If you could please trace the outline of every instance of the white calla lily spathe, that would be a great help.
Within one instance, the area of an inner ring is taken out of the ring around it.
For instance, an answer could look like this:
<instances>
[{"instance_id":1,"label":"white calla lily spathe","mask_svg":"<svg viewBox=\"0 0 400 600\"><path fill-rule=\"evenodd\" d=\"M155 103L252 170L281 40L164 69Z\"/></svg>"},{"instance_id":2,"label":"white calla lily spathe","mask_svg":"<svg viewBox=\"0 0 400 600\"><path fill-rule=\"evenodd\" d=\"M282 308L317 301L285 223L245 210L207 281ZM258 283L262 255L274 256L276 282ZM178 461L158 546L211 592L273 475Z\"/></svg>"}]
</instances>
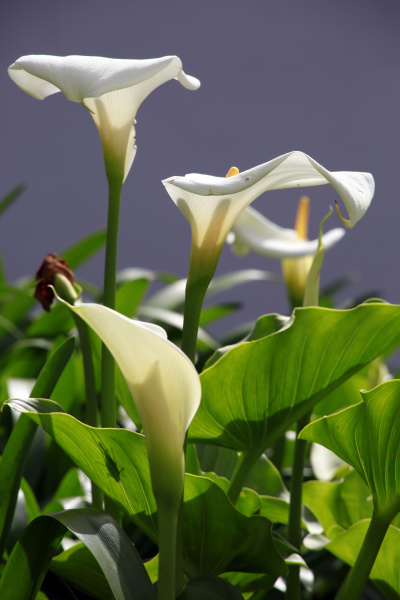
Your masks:
<instances>
[{"instance_id":1,"label":"white calla lily spathe","mask_svg":"<svg viewBox=\"0 0 400 600\"><path fill-rule=\"evenodd\" d=\"M8 72L11 78L21 89L35 98L40 99L61 91L69 100L82 103L91 113L99 132L104 154L107 174L116 172L125 179L130 169L136 152L134 123L138 108L145 98L156 88L167 81L176 78L186 89L195 90L201 85L196 78L183 73L181 60L176 56L167 56L154 59L140 60L118 59L88 56L73 56L28 55L20 58L8 68Z\"/></svg>"},{"instance_id":2,"label":"white calla lily spathe","mask_svg":"<svg viewBox=\"0 0 400 600\"><path fill-rule=\"evenodd\" d=\"M164 501L177 506L181 500L184 482L184 442L186 432L200 404L201 392L200 380L196 370L186 355L167 339L166 332L160 327L153 324L132 320L104 306L90 303L72 305L66 304L94 330L113 355L120 368L134 399L142 423L147 445L153 489L157 502Z\"/></svg>"},{"instance_id":3,"label":"white calla lily spathe","mask_svg":"<svg viewBox=\"0 0 400 600\"><path fill-rule=\"evenodd\" d=\"M198 174L189 174L183 177L173 177L166 179L163 183L172 199L190 223L192 232L192 249L190 270L207 274L214 271L223 245L230 230L241 213L259 196L265 191L270 190L331 184L340 196L348 212L349 219L340 218L347 227L351 227L362 218L369 206L374 193L374 181L372 175L367 173L340 171L331 173L306 154L298 151L294 151L276 158L266 163L229 177L216 177Z\"/></svg>"},{"instance_id":4,"label":"white calla lily spathe","mask_svg":"<svg viewBox=\"0 0 400 600\"><path fill-rule=\"evenodd\" d=\"M227 239L234 252L239 255L243 255L251 251L269 257L278 259L295 258L314 254L318 246L318 239L312 240L307 240L299 236L295 229L281 227L269 220L252 207L248 207L237 218ZM335 228L322 235L322 242L325 249L329 249L342 239L346 231L342 228Z\"/></svg>"}]
</instances>

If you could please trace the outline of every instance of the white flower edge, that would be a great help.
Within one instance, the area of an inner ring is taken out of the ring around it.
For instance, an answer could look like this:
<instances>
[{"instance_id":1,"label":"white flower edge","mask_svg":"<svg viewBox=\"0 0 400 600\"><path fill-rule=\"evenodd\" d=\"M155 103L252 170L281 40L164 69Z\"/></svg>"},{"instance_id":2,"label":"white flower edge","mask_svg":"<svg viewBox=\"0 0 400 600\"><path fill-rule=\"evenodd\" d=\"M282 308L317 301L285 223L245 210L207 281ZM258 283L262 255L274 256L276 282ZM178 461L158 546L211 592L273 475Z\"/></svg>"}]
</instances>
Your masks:
<instances>
[{"instance_id":1,"label":"white flower edge","mask_svg":"<svg viewBox=\"0 0 400 600\"><path fill-rule=\"evenodd\" d=\"M187 89L196 90L200 85L199 80L184 73L181 60L176 56L168 56L152 59L120 59L90 56L69 55L64 57L48 55L27 55L19 58L9 67L8 72L12 80L24 91L37 99L41 99L60 91L71 101L80 102L87 98L97 98L107 93L140 84L157 76L163 71L168 71L169 79L176 78Z\"/></svg>"},{"instance_id":2,"label":"white flower edge","mask_svg":"<svg viewBox=\"0 0 400 600\"><path fill-rule=\"evenodd\" d=\"M216 177L194 173L183 176L170 177L163 182L173 200L177 203L184 191L184 201L189 202L191 196L215 197L215 200L229 197L238 199L242 206L242 210L265 191L269 190L330 184L339 194L348 212L349 219L341 218L345 225L351 229L362 217L370 205L374 192L374 179L370 173L344 171L330 172L305 153L298 151L293 151L278 157L261 165L227 178L223 177Z\"/></svg>"},{"instance_id":3,"label":"white flower edge","mask_svg":"<svg viewBox=\"0 0 400 600\"><path fill-rule=\"evenodd\" d=\"M299 237L294 229L280 227L265 217L252 207L247 207L237 218L227 239L234 252L239 255L243 255L250 251L269 257L278 259L293 258L315 254L318 246L318 239L312 240L305 240ZM329 249L342 239L345 234L345 228L334 228L323 235L322 239L325 249Z\"/></svg>"}]
</instances>

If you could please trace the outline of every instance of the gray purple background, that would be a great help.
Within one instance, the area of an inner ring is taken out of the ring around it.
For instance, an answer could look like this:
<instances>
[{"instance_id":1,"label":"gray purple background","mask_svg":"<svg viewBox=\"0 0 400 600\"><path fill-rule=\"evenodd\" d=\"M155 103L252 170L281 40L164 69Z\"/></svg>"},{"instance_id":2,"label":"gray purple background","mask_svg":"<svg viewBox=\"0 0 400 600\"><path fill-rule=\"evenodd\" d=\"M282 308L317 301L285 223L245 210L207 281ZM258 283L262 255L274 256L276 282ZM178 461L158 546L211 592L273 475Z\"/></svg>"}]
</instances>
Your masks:
<instances>
[{"instance_id":1,"label":"gray purple background","mask_svg":"<svg viewBox=\"0 0 400 600\"><path fill-rule=\"evenodd\" d=\"M80 54L127 58L151 58L175 53L182 59L184 71L201 79L201 90L191 93L172 80L155 91L140 107L137 117L137 154L123 191L118 268L133 266L172 272L181 277L186 277L190 244L190 227L164 190L160 179L192 172L224 176L232 164L244 170L292 150L303 150L329 170L372 171L376 182L376 195L365 217L326 257L322 279L324 284L346 272L358 273L359 279L339 299L375 290L392 302L400 303L399 269L400 227L399 193L400 127L400 3L396 0L68 0L1 0L0 5L0 197L21 181L29 185L22 198L3 215L0 224L0 246L10 280L34 272L47 252L59 252L88 233L106 227L107 188L100 142L93 121L80 104L69 102L59 93L40 102L23 93L7 76L7 67L22 54ZM246 303L240 316L227 318L221 329L268 312L288 310L284 288L275 283L260 282L236 289L228 298ZM253 205L281 226L293 226L299 191L294 189L266 193ZM216 273L220 274L241 268L259 268L280 272L279 262L252 254L239 260L225 247ZM329 185L300 190L311 195L311 238L317 235L319 221L337 196ZM103 254L79 271L78 275L99 284L102 280ZM341 224L334 214L326 226L332 228Z\"/></svg>"}]
</instances>

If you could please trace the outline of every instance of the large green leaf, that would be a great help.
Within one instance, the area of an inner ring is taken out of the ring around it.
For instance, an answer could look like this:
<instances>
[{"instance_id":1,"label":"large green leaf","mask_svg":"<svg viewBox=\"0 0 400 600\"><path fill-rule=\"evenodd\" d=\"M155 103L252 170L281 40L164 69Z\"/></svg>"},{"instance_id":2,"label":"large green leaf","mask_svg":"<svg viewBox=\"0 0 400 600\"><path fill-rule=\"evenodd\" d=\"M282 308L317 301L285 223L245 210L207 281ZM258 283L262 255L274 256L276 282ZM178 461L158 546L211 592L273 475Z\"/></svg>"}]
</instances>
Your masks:
<instances>
[{"instance_id":1,"label":"large green leaf","mask_svg":"<svg viewBox=\"0 0 400 600\"><path fill-rule=\"evenodd\" d=\"M381 303L369 303L348 311L314 308L296 309L291 321L277 332L255 341L243 343L231 350L201 375L202 389L202 402L189 430L189 436L192 441L202 441L256 454L260 454L271 445L293 424L325 396L363 366L400 341L400 307Z\"/></svg>"},{"instance_id":2,"label":"large green leaf","mask_svg":"<svg viewBox=\"0 0 400 600\"><path fill-rule=\"evenodd\" d=\"M87 475L99 487L117 503L151 539L157 540L155 500L151 489L150 476L144 437L137 433L122 429L95 429L81 423L68 414L61 412L63 408L50 400L13 400L8 403L14 410L35 412L28 412L30 418L41 425ZM246 570L253 572L281 574L286 573L286 566L276 549L272 536L270 521L261 516L247 517L241 513L232 505L224 492L208 478L187 474L185 480L184 517L184 551L186 572L192 577L207 575L217 575L225 571Z\"/></svg>"},{"instance_id":3,"label":"large green leaf","mask_svg":"<svg viewBox=\"0 0 400 600\"><path fill-rule=\"evenodd\" d=\"M155 600L156 596L141 559L127 535L109 515L92 509L79 509L56 513L39 517L28 526L10 556L0 581L0 597L10 600L34 600L50 562L67 530L71 531L87 546L98 562L104 574L116 600Z\"/></svg>"},{"instance_id":4,"label":"large green leaf","mask_svg":"<svg viewBox=\"0 0 400 600\"><path fill-rule=\"evenodd\" d=\"M303 502L314 512L322 526L326 535L331 538L330 529L333 533L338 527L346 529L360 520L371 517L373 510L373 504L370 491L358 474L353 470L344 480L339 482L309 481L303 485Z\"/></svg>"},{"instance_id":5,"label":"large green leaf","mask_svg":"<svg viewBox=\"0 0 400 600\"><path fill-rule=\"evenodd\" d=\"M370 578L379 590L383 593L386 600L398 600L400 596L400 580L399 575L400 553L400 531L397 527L390 526L386 534L376 559L370 575ZM365 519L360 521L345 531L336 536L326 547L333 554L350 565L354 565L370 523L370 519Z\"/></svg>"},{"instance_id":6,"label":"large green leaf","mask_svg":"<svg viewBox=\"0 0 400 600\"><path fill-rule=\"evenodd\" d=\"M300 438L316 442L328 448L349 464L354 467L372 492L375 505L382 512L387 510L393 515L400 510L400 493L399 472L400 450L400 380L393 380L382 384L368 392L361 392L362 402L333 415L314 421L300 432Z\"/></svg>"}]
</instances>

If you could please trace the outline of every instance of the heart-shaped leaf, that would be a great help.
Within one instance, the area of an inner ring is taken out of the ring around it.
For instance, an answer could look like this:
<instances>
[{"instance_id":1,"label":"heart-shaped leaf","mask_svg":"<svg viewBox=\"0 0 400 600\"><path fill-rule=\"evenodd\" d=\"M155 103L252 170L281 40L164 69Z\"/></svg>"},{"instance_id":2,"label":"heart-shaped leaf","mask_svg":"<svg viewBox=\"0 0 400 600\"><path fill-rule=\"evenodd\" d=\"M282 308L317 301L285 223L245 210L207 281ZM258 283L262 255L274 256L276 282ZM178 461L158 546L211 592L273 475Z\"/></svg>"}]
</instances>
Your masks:
<instances>
[{"instance_id":1,"label":"heart-shaped leaf","mask_svg":"<svg viewBox=\"0 0 400 600\"><path fill-rule=\"evenodd\" d=\"M8 400L9 407L22 412L27 411L30 418L44 429L91 479L99 487L115 501L151 539L157 541L156 506L152 491L144 436L126 429L99 429L89 427L62 411L62 407L49 400ZM273 541L271 521L262 516L246 516L233 506L224 492L208 478L187 474L185 478L184 512L184 555L186 572L191 577L217 575L224 572L237 570L261 573L285 574L286 566Z\"/></svg>"},{"instance_id":2,"label":"heart-shaped leaf","mask_svg":"<svg viewBox=\"0 0 400 600\"><path fill-rule=\"evenodd\" d=\"M233 348L214 365L202 373L201 378L203 392L201 405L189 429L189 436L192 441L204 441L257 455L273 444L289 427L312 408L320 400L354 373L400 340L400 307L381 303L369 303L347 311L318 308L295 309L292 321L280 330L259 340L241 344Z\"/></svg>"},{"instance_id":3,"label":"heart-shaped leaf","mask_svg":"<svg viewBox=\"0 0 400 600\"><path fill-rule=\"evenodd\" d=\"M393 380L384 383L368 392L360 392L363 401L335 414L315 421L304 428L299 437L316 442L328 448L353 467L363 479L373 494L375 507L382 513L386 512L393 517L400 509L399 463L400 459L400 380Z\"/></svg>"}]
</instances>

